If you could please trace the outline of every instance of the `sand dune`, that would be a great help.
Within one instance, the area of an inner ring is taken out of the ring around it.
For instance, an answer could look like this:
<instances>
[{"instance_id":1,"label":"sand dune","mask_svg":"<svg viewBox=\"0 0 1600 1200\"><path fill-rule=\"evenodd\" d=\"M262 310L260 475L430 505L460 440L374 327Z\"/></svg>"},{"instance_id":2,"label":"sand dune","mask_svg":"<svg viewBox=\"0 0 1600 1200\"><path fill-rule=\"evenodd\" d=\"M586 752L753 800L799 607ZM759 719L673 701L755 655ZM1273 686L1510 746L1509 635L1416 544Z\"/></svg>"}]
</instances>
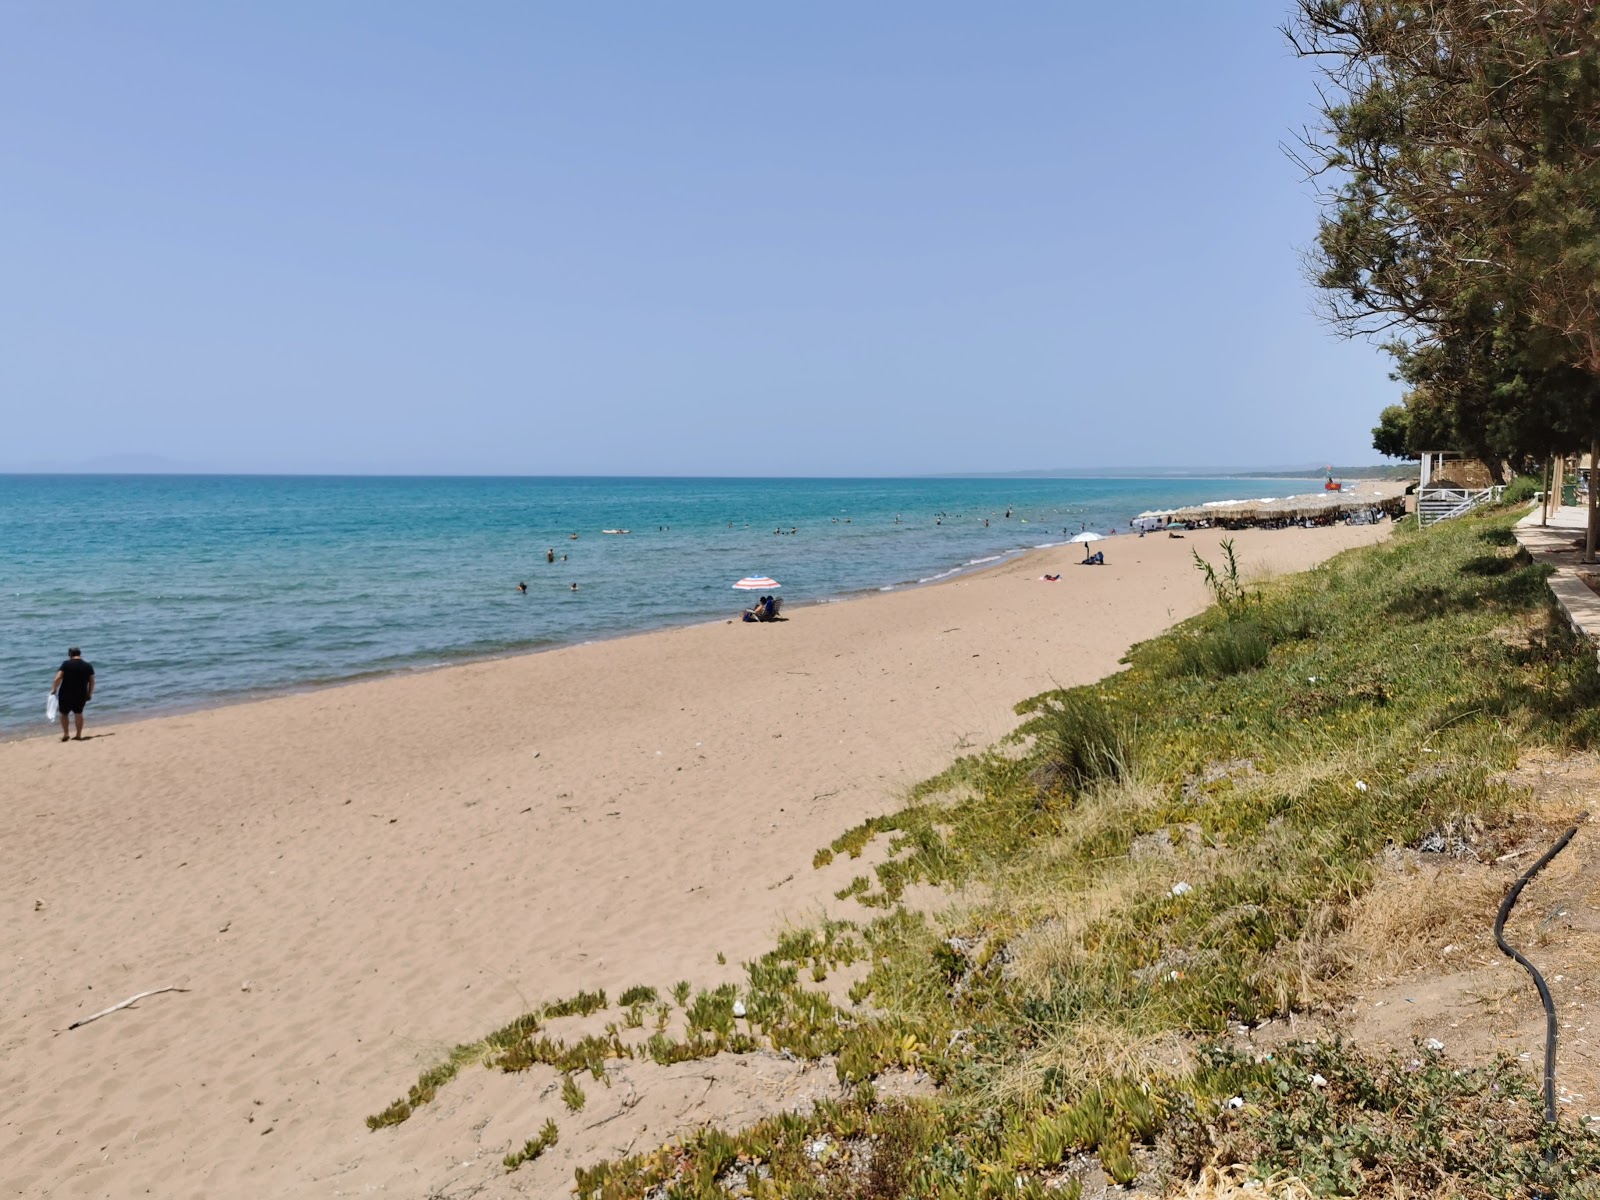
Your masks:
<instances>
[{"instance_id":1,"label":"sand dune","mask_svg":"<svg viewBox=\"0 0 1600 1200\"><path fill-rule=\"evenodd\" d=\"M193 1197L562 1194L576 1162L661 1141L689 1122L803 1100L827 1081L755 1059L632 1075L577 1120L565 1120L559 1151L509 1177L499 1159L555 1112L550 1076L470 1073L405 1125L372 1134L362 1120L405 1091L419 1066L538 1002L585 987L730 979L786 919L815 912L849 868L812 871L812 851L856 820L894 805L901 789L1012 728L1014 701L1054 685L1088 681L1114 669L1127 646L1198 610L1206 600L1189 551L1214 552L1218 534L1193 532L1186 540L1117 538L1104 544L1109 567L1078 568L1074 548L1046 551L941 585L794 611L783 625L712 624L111 727L89 721L94 740L63 746L47 733L0 747L0 887L7 915L6 970L0 985L0 1195ZM1235 534L1245 562L1289 571L1386 535L1387 526ZM67 1033L68 1024L139 991L184 986ZM102 664L101 688L116 688L115 666Z\"/></svg>"}]
</instances>

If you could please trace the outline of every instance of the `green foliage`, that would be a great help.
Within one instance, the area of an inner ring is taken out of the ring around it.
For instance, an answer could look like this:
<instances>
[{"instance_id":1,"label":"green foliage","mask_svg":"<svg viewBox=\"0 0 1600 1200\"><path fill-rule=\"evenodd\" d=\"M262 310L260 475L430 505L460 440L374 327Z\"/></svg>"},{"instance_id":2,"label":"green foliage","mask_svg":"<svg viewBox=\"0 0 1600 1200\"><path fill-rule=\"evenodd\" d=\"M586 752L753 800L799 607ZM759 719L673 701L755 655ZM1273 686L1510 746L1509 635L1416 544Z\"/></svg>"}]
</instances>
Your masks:
<instances>
[{"instance_id":1,"label":"green foliage","mask_svg":"<svg viewBox=\"0 0 1600 1200\"><path fill-rule=\"evenodd\" d=\"M537 1136L527 1142L520 1150L506 1156L503 1161L506 1172L515 1171L525 1163L534 1161L558 1142L558 1130L553 1120L547 1120Z\"/></svg>"},{"instance_id":2,"label":"green foliage","mask_svg":"<svg viewBox=\"0 0 1600 1200\"><path fill-rule=\"evenodd\" d=\"M866 876L855 876L848 885L834 893L836 899L843 900L856 896L866 894L871 888L872 881Z\"/></svg>"},{"instance_id":3,"label":"green foliage","mask_svg":"<svg viewBox=\"0 0 1600 1200\"><path fill-rule=\"evenodd\" d=\"M1297 0L1288 31L1294 50L1314 61L1326 85L1319 92L1320 118L1303 138L1301 165L1311 177L1337 179L1326 194L1312 268L1329 316L1347 331L1390 335L1399 377L1412 386L1401 414L1385 410L1373 444L1387 453L1450 448L1472 453L1496 471L1502 457L1524 465L1551 452L1584 449L1600 428L1600 330L1591 307L1600 283L1600 210L1596 209L1593 129L1600 124L1600 73L1594 69L1592 6L1560 0L1535 5Z\"/></svg>"},{"instance_id":4,"label":"green foliage","mask_svg":"<svg viewBox=\"0 0 1600 1200\"><path fill-rule=\"evenodd\" d=\"M1216 679L1253 670L1266 664L1270 656L1273 642L1268 629L1261 621L1247 617L1218 623L1210 628L1196 630L1193 636L1177 643L1173 661L1174 673Z\"/></svg>"},{"instance_id":5,"label":"green foliage","mask_svg":"<svg viewBox=\"0 0 1600 1200\"><path fill-rule=\"evenodd\" d=\"M1543 491L1543 480L1526 474L1514 479L1505 489L1502 495L1502 502L1509 505L1516 504L1524 504L1534 499L1536 495Z\"/></svg>"},{"instance_id":6,"label":"green foliage","mask_svg":"<svg viewBox=\"0 0 1600 1200\"><path fill-rule=\"evenodd\" d=\"M1372 431L1372 447L1387 457L1415 460L1420 458L1421 451L1440 448L1432 443L1418 447L1411 438L1410 415L1405 405L1389 405L1380 412L1379 424Z\"/></svg>"},{"instance_id":7,"label":"green foliage","mask_svg":"<svg viewBox=\"0 0 1600 1200\"><path fill-rule=\"evenodd\" d=\"M1220 569L1192 550L1195 567L1202 572L1215 605L1211 612L1168 640L1167 674L1217 679L1254 670L1266 665L1275 645L1315 635L1323 618L1311 597L1281 590L1272 597L1249 589L1240 578L1240 564L1231 538L1221 542L1223 558Z\"/></svg>"},{"instance_id":8,"label":"green foliage","mask_svg":"<svg viewBox=\"0 0 1600 1200\"><path fill-rule=\"evenodd\" d=\"M738 997L738 988L732 984L725 984L712 991L702 989L685 1011L690 1032L702 1032L729 1035L734 1032L733 1004Z\"/></svg>"},{"instance_id":9,"label":"green foliage","mask_svg":"<svg viewBox=\"0 0 1600 1200\"><path fill-rule=\"evenodd\" d=\"M548 1004L543 1008L543 1016L547 1019L553 1019L575 1015L587 1016L608 1006L607 998L603 989L593 992L581 991L569 998Z\"/></svg>"},{"instance_id":10,"label":"green foliage","mask_svg":"<svg viewBox=\"0 0 1600 1200\"><path fill-rule=\"evenodd\" d=\"M1018 709L1030 716L1019 731L1035 738L1040 759L1038 770L1042 783L1077 791L1098 783L1128 778L1137 761L1136 724L1094 692L1077 689L1047 694Z\"/></svg>"},{"instance_id":11,"label":"green foliage","mask_svg":"<svg viewBox=\"0 0 1600 1200\"><path fill-rule=\"evenodd\" d=\"M1223 557L1223 565L1220 571L1194 549L1190 551L1196 567L1200 570L1215 604L1231 617L1248 606L1252 598L1240 577L1238 561L1233 538L1221 539L1220 546Z\"/></svg>"},{"instance_id":12,"label":"green foliage","mask_svg":"<svg viewBox=\"0 0 1600 1200\"><path fill-rule=\"evenodd\" d=\"M588 1071L596 1080L604 1077L606 1060L633 1057L633 1049L621 1041L619 1034L613 1030L604 1035L588 1035L573 1043L550 1037L528 1038L488 1057L486 1061L490 1067L511 1073L527 1070L535 1064L549 1065L563 1072Z\"/></svg>"},{"instance_id":13,"label":"green foliage","mask_svg":"<svg viewBox=\"0 0 1600 1200\"><path fill-rule=\"evenodd\" d=\"M586 1101L586 1094L571 1075L565 1075L563 1079L561 1093L563 1101L569 1111L578 1112L583 1108Z\"/></svg>"},{"instance_id":14,"label":"green foliage","mask_svg":"<svg viewBox=\"0 0 1600 1200\"><path fill-rule=\"evenodd\" d=\"M384 1127L399 1124L407 1120L414 1110L434 1100L439 1088L455 1078L462 1066L481 1056L489 1047L489 1039L479 1042L455 1046L446 1060L424 1070L409 1089L405 1098L397 1100L379 1113L366 1118L367 1128L375 1131ZM533 1019L526 1016L493 1034L489 1038L503 1037L513 1027L526 1028Z\"/></svg>"},{"instance_id":15,"label":"green foliage","mask_svg":"<svg viewBox=\"0 0 1600 1200\"><path fill-rule=\"evenodd\" d=\"M619 998L619 1005L626 1008L631 1008L638 1005L651 1004L655 1003L658 998L657 990L653 987L642 985L636 985L625 990Z\"/></svg>"},{"instance_id":16,"label":"green foliage","mask_svg":"<svg viewBox=\"0 0 1600 1200\"><path fill-rule=\"evenodd\" d=\"M1369 1056L1340 1043L1300 1043L1259 1064L1223 1046L1208 1048L1195 1092L1208 1115L1206 1138L1222 1137L1264 1173L1289 1169L1322 1196L1361 1196L1381 1187L1400 1194L1539 1195L1579 1197L1583 1183L1600 1178L1600 1139L1565 1124L1552 1128L1542 1124L1541 1098L1531 1078L1506 1057L1480 1069L1460 1069L1420 1045L1409 1055ZM1178 1153L1192 1163L1209 1148L1175 1139ZM1242 1108L1228 1108L1220 1099L1234 1093L1244 1101ZM1199 1136L1192 1122L1178 1137Z\"/></svg>"}]
</instances>

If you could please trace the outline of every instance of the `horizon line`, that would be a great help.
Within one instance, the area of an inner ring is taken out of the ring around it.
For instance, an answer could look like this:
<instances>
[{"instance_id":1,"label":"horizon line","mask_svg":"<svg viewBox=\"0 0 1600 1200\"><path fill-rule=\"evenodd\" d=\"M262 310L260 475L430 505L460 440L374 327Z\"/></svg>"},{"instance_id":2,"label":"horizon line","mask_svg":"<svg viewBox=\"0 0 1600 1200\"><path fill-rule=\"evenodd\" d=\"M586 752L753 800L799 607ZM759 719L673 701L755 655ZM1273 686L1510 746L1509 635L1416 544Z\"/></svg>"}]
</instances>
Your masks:
<instances>
[{"instance_id":1,"label":"horizon line","mask_svg":"<svg viewBox=\"0 0 1600 1200\"><path fill-rule=\"evenodd\" d=\"M742 474L724 473L629 472L623 473L577 472L431 471L377 470L157 469L120 469L105 467L48 467L0 468L0 477L50 477L55 476L123 478L225 478L244 477L279 478L556 479L718 479L741 480L880 479L976 479L1125 478L1161 477L1176 478L1245 478L1256 476L1311 478L1329 471L1326 466L1223 466L1185 465L1177 466L1120 466L1104 468L1055 468L901 472L877 474L851 473ZM1335 466L1332 473L1348 475L1360 471L1393 471L1411 465L1401 462Z\"/></svg>"}]
</instances>

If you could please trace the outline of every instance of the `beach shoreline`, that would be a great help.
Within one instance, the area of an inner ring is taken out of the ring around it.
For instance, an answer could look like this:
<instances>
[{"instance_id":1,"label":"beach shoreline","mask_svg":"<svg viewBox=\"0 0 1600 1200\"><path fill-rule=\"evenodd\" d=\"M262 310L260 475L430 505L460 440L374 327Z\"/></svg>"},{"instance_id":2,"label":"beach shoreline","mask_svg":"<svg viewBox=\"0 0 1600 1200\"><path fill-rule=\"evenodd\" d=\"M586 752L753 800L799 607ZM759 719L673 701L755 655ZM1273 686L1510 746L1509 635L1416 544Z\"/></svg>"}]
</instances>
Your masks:
<instances>
[{"instance_id":1,"label":"beach shoreline","mask_svg":"<svg viewBox=\"0 0 1600 1200\"><path fill-rule=\"evenodd\" d=\"M557 638L536 646L500 648L479 653L466 652L448 655L435 662L372 668L323 679L295 680L244 688L234 692L213 692L200 699L141 705L138 709L114 709L104 717L92 708L88 714L96 727L109 730L144 721L184 716L219 708L252 704L281 697L307 694L394 678L409 678L476 664L507 661L588 645L672 630L720 624L729 618L718 616L698 616L656 622L619 630L609 636ZM899 580L863 586L836 593L788 601L791 611L852 602L874 596L948 584L1055 550L1069 543L1064 539L1002 549L980 559L964 561L925 578ZM50 736L55 725L41 720L34 726L0 725L0 745ZM1129 528L1114 528L1107 536L1113 540L1138 535ZM735 592L729 602L735 620L745 598ZM1208 501L1212 508L1246 501ZM113 690L115 673L106 675ZM102 679L102 707L107 681Z\"/></svg>"},{"instance_id":2,"label":"beach shoreline","mask_svg":"<svg viewBox=\"0 0 1600 1200\"><path fill-rule=\"evenodd\" d=\"M110 730L147 721L186 716L215 709L254 704L284 697L311 694L389 679L405 679L479 664L511 661L589 645L601 644L678 630L737 622L748 597L734 592L731 617L693 618L619 631L608 637L594 637L457 657L435 663L405 667L377 668L355 675L252 689L238 693L213 695L202 701L148 707L137 711L114 711L109 717L94 722L96 728ZM1063 542L1003 551L983 561L963 564L931 578L858 588L841 594L801 600L785 605L789 611L844 604L914 589L941 586L1060 548ZM40 721L38 729L0 727L0 744L54 736L55 723ZM1124 530L1114 536L1128 536ZM92 707L85 712L94 717Z\"/></svg>"},{"instance_id":3,"label":"beach shoreline","mask_svg":"<svg viewBox=\"0 0 1600 1200\"><path fill-rule=\"evenodd\" d=\"M1254 484L1220 480L1165 484L1103 479L1038 485L872 480L846 482L424 479L90 478L71 488L16 477L0 481L0 555L11 564L0 641L0 737L35 728L43 700L27 682L75 642L107 674L94 704L99 721L169 713L360 679L547 649L720 617L739 596L727 586L742 576L761 573L781 580L788 602L845 597L958 572L977 560L1054 542L1083 527L1105 534L1148 505L1254 494ZM60 522L87 530L68 570L52 549ZM632 525L633 537L597 537L599 529Z\"/></svg>"},{"instance_id":4,"label":"beach shoreline","mask_svg":"<svg viewBox=\"0 0 1600 1200\"><path fill-rule=\"evenodd\" d=\"M716 621L100 727L81 745L33 737L0 744L2 896L12 912L11 969L0 983L0 1048L18 1084L0 1099L3 1194L73 1197L130 1194L323 1196L385 1190L420 1195L476 1185L558 1195L576 1166L728 1111L699 1074L684 1108L662 1107L644 1132L619 1119L590 1132L569 1121L559 1147L505 1184L500 1158L534 1131L522 1127L546 1079L472 1071L404 1125L372 1134L363 1125L454 1043L478 1037L534 1004L584 988L718 984L766 949L786 920L813 917L864 864L846 861L813 870L813 851L865 817L896 807L910 786L1012 730L1018 700L1114 672L1128 647L1203 609L1208 597L1191 555L1215 556L1222 531L1195 531L1184 539L1120 537L1106 543L1108 566L1082 568L1077 545L1035 550L942 582L803 607L776 626ZM1388 535L1389 525L1232 534L1247 570L1294 571ZM68 1033L65 1026L128 996L160 987L182 987ZM637 1087L671 1089L663 1078L640 1076Z\"/></svg>"}]
</instances>

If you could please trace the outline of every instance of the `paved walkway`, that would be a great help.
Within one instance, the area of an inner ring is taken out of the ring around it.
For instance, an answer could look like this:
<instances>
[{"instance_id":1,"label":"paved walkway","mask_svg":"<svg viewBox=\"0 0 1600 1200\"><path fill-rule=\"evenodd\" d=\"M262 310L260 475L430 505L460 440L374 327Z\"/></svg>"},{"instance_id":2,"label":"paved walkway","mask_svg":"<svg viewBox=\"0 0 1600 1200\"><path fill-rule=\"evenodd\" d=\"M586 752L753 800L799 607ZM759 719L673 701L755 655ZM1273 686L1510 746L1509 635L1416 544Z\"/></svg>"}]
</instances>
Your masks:
<instances>
[{"instance_id":1,"label":"paved walkway","mask_svg":"<svg viewBox=\"0 0 1600 1200\"><path fill-rule=\"evenodd\" d=\"M1542 508L1536 507L1514 528L1517 539L1535 561L1551 565L1554 569L1549 579L1549 585L1556 600L1574 627L1600 646L1600 597L1578 577L1587 520L1586 508L1578 506L1564 506L1551 510L1547 525L1541 525ZM1592 565L1580 569L1600 578L1600 566Z\"/></svg>"}]
</instances>

